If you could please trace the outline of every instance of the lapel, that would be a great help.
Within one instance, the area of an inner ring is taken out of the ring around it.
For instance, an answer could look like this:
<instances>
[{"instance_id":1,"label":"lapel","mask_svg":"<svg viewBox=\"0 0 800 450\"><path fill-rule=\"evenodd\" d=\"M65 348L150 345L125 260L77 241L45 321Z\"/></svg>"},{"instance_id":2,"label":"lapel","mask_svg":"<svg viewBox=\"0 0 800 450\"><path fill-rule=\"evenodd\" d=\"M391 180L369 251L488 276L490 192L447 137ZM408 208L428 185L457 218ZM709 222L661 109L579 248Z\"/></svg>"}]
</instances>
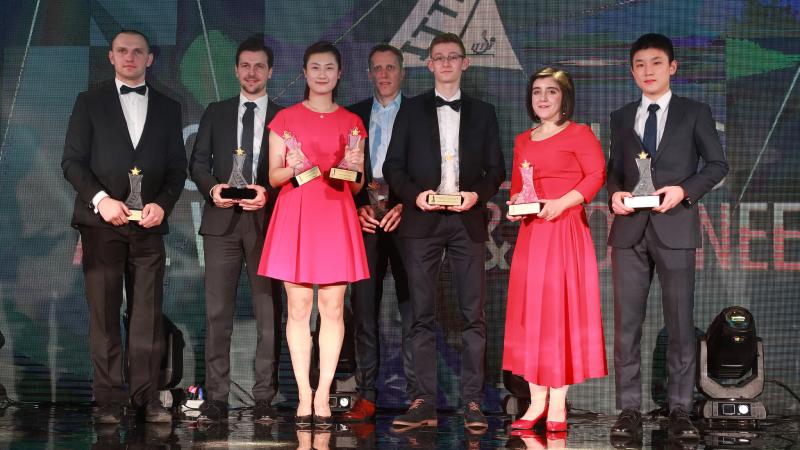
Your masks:
<instances>
[{"instance_id":1,"label":"lapel","mask_svg":"<svg viewBox=\"0 0 800 450\"><path fill-rule=\"evenodd\" d=\"M138 149L142 144L144 142L149 130L153 125L151 118L153 116L154 106L159 100L159 95L152 87L148 82L147 85L147 96L148 94L147 108L144 126L139 140L135 149ZM130 136L129 139L130 142Z\"/></svg>"},{"instance_id":2,"label":"lapel","mask_svg":"<svg viewBox=\"0 0 800 450\"><path fill-rule=\"evenodd\" d=\"M464 150L467 144L466 137L470 122L471 110L471 99L462 91L461 100L462 98L459 122L460 122L459 129L459 146L458 150L459 164L459 178L464 172L463 168L464 166Z\"/></svg>"},{"instance_id":3,"label":"lapel","mask_svg":"<svg viewBox=\"0 0 800 450\"><path fill-rule=\"evenodd\" d=\"M434 100L435 94L433 90L431 90L424 99L423 106L425 113L425 118L428 124L431 133L430 138L430 143L432 151L431 157L435 163L434 167L438 174L441 170L441 146L438 122L438 117Z\"/></svg>"},{"instance_id":4,"label":"lapel","mask_svg":"<svg viewBox=\"0 0 800 450\"><path fill-rule=\"evenodd\" d=\"M268 163L269 141L269 135L270 131L268 127L269 124L276 114L279 106L269 99L268 102L264 120L264 127L257 166L256 180L266 180L268 176ZM236 108L238 108L238 101L236 104ZM238 118L238 110L237 113Z\"/></svg>"},{"instance_id":5,"label":"lapel","mask_svg":"<svg viewBox=\"0 0 800 450\"><path fill-rule=\"evenodd\" d=\"M633 154L636 155L645 150L641 141L641 139L636 132L635 127L635 123L636 113L641 103L641 98L639 101L628 104L623 111L623 122L628 132L630 140L635 143L636 148L639 149Z\"/></svg>"},{"instance_id":6,"label":"lapel","mask_svg":"<svg viewBox=\"0 0 800 450\"><path fill-rule=\"evenodd\" d=\"M365 106L361 111L357 111L356 114L359 115L367 132L368 137L364 142L364 181L365 187L373 181L371 154L371 144L369 134L371 119L371 114L374 100L374 96L364 101Z\"/></svg>"},{"instance_id":7,"label":"lapel","mask_svg":"<svg viewBox=\"0 0 800 450\"><path fill-rule=\"evenodd\" d=\"M657 148L656 156L653 159L653 165L658 160L663 152L668 148L666 144L671 136L675 134L676 128L684 114L683 102L673 92L669 105L668 114L663 134Z\"/></svg>"},{"instance_id":8,"label":"lapel","mask_svg":"<svg viewBox=\"0 0 800 450\"><path fill-rule=\"evenodd\" d=\"M108 115L111 121L111 126L115 129L116 133L120 134L124 136L124 140L128 143L129 149L133 150L133 146L125 119L115 82L113 79L107 84L104 95L106 99L104 103L107 105L109 114Z\"/></svg>"}]
</instances>

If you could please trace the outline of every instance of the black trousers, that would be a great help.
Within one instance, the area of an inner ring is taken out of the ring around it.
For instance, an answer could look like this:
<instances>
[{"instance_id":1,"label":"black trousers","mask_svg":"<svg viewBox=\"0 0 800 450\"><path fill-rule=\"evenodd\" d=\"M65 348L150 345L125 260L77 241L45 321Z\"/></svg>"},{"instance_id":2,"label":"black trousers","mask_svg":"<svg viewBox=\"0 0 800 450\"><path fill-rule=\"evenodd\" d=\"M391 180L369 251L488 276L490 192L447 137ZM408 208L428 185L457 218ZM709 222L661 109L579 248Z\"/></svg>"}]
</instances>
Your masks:
<instances>
[{"instance_id":1,"label":"black trousers","mask_svg":"<svg viewBox=\"0 0 800 450\"><path fill-rule=\"evenodd\" d=\"M631 248L612 248L612 273L614 293L614 314L615 320L614 359L617 409L641 409L642 400L641 381L641 347L642 327L646 314L647 300L654 272L658 274L661 286L663 315L669 337L667 354L668 374L668 400L670 411L678 407L691 411L695 374L696 344L693 315L696 249L669 249L659 241L651 222L649 223L641 241Z\"/></svg>"},{"instance_id":2,"label":"black trousers","mask_svg":"<svg viewBox=\"0 0 800 450\"><path fill-rule=\"evenodd\" d=\"M139 407L158 400L158 381L162 356L164 349L162 312L165 251L162 235L144 232L137 224L130 224L117 228L79 227L82 243L85 286L90 315L90 349L93 368L93 391L96 402L101 406L113 403L125 403L129 394L132 405ZM130 293L127 298L129 319L127 359L129 364L128 391L124 388L122 376L122 353L120 323L120 310L122 305L125 276L129 277Z\"/></svg>"},{"instance_id":3,"label":"black trousers","mask_svg":"<svg viewBox=\"0 0 800 450\"><path fill-rule=\"evenodd\" d=\"M352 284L351 303L353 311L356 369L355 378L361 396L375 403L377 395L375 386L380 364L380 336L379 329L380 307L383 294L383 282L390 264L394 280L402 331L402 357L408 395L412 400L417 394L416 380L412 364L412 349L410 334L413 319L408 287L408 282L399 239L396 232L387 233L378 227L375 234L363 233L366 255L369 267L370 278Z\"/></svg>"},{"instance_id":4,"label":"black trousers","mask_svg":"<svg viewBox=\"0 0 800 450\"><path fill-rule=\"evenodd\" d=\"M257 274L265 236L258 228L254 216L247 212L238 212L227 231L223 236L203 236L205 269L205 285L206 321L205 354L207 399L228 403L230 388L230 350L238 284L244 260L252 297L252 305L256 323L255 382L252 391L253 398L271 402L277 392L278 366L280 347L280 336L281 302L280 285L271 279Z\"/></svg>"},{"instance_id":5,"label":"black trousers","mask_svg":"<svg viewBox=\"0 0 800 450\"><path fill-rule=\"evenodd\" d=\"M471 240L460 216L456 213L444 213L439 225L426 238L403 238L403 245L414 320L412 328L413 358L419 393L418 397L435 404L437 391L437 355L435 330L436 326L435 310L438 278L444 250L446 251L454 277L463 321L462 337L461 384L463 402L482 401L485 371L486 330L484 313L485 297L485 268L486 248L485 243Z\"/></svg>"}]
</instances>

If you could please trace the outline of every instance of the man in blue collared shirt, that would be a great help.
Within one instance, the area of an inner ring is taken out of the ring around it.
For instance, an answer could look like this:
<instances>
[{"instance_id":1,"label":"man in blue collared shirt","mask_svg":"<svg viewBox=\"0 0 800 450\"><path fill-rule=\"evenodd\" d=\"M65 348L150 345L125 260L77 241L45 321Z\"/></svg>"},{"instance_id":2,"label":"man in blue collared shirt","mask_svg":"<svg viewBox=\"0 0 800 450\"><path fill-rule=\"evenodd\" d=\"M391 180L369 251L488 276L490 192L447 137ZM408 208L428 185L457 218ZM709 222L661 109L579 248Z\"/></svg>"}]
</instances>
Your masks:
<instances>
[{"instance_id":1,"label":"man in blue collared shirt","mask_svg":"<svg viewBox=\"0 0 800 450\"><path fill-rule=\"evenodd\" d=\"M374 88L374 96L347 108L358 115L369 128L369 137L366 143L365 162L365 186L355 198L364 237L364 241L371 277L353 284L351 300L354 316L355 351L357 368L356 377L360 398L343 418L349 421L363 421L374 417L376 397L376 382L380 361L378 324L384 277L387 272L387 266L391 266L402 324L403 338L402 354L409 398L415 398L416 383L411 364L410 331L412 316L405 269L403 263L400 244L396 231L401 219L403 205L391 194L384 180L382 168L391 137L394 121L405 100L400 91L404 74L402 53L392 45L380 44L372 49L369 56L369 78Z\"/></svg>"}]
</instances>

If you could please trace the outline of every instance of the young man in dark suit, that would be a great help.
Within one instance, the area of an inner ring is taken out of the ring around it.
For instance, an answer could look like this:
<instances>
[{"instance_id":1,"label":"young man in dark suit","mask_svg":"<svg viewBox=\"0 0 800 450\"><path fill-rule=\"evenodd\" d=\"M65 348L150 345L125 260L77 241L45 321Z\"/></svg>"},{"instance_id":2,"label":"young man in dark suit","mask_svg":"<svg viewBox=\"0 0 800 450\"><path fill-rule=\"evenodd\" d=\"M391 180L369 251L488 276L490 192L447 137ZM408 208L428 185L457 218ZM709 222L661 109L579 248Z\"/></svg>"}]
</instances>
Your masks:
<instances>
[{"instance_id":1,"label":"young man in dark suit","mask_svg":"<svg viewBox=\"0 0 800 450\"><path fill-rule=\"evenodd\" d=\"M640 37L630 48L631 72L643 98L611 113L611 147L607 179L610 208L615 214L608 242L612 249L615 322L614 356L617 406L622 411L611 430L612 438L639 438L641 434L641 366L640 343L648 295L654 271L658 274L661 286L664 318L669 335L668 366L668 398L670 413L670 436L695 440L700 435L690 419L695 372L696 345L693 316L695 268L695 251L703 244L697 202L725 177L729 169L708 105L675 95L670 91L670 77L678 71L672 43L665 35L647 34ZM658 207L637 209L626 206L625 201L640 178L636 160L643 152L649 157L655 195L663 196Z\"/></svg>"},{"instance_id":2,"label":"young man in dark suit","mask_svg":"<svg viewBox=\"0 0 800 450\"><path fill-rule=\"evenodd\" d=\"M392 191L400 198L403 205L403 218L399 227L407 270L414 321L412 329L413 355L419 393L407 413L396 418L393 424L398 427L436 426L436 399L437 395L435 317L436 290L442 255L446 249L456 283L461 312L464 320L461 383L465 425L469 429L486 429L486 420L480 409L484 385L486 336L484 313L485 297L485 262L488 218L486 203L498 190L505 177L505 167L499 139L499 127L493 106L462 93L460 83L462 74L470 65L462 42L457 35L447 33L435 37L430 44L428 67L434 76L435 88L410 100L396 119L383 171ZM462 201L458 206L431 205L427 198L441 185L455 186ZM449 165L442 171L443 159Z\"/></svg>"},{"instance_id":3,"label":"young man in dark suit","mask_svg":"<svg viewBox=\"0 0 800 450\"><path fill-rule=\"evenodd\" d=\"M252 391L255 402L253 418L256 422L275 422L276 414L270 403L277 393L277 373L280 338L280 286L271 279L259 276L257 272L269 219L275 196L267 181L268 167L268 132L266 128L280 107L267 97L266 85L272 73L273 51L259 38L254 37L243 41L237 49L235 69L240 85L240 94L227 100L210 104L202 116L190 162L190 176L206 199L200 232L203 237L205 269L205 300L207 316L205 346L207 395L199 421L227 421L230 384L230 348L238 282L244 261L249 281L257 331L255 362L255 382ZM234 166L234 153L240 148L245 156L242 173L248 188L255 191L255 197L238 199L222 195Z\"/></svg>"},{"instance_id":4,"label":"young man in dark suit","mask_svg":"<svg viewBox=\"0 0 800 450\"><path fill-rule=\"evenodd\" d=\"M158 92L145 82L145 69L152 64L153 58L147 38L137 31L121 31L112 41L109 59L115 70L115 80L103 83L100 87L79 94L70 119L62 160L63 175L77 191L72 222L81 234L86 291L90 315L90 346L93 368L93 393L98 406L94 414L96 423L118 423L121 419L121 408L129 394L132 405L140 410L148 422L170 422L172 416L160 405L158 393L160 368L163 349L163 322L162 311L165 252L162 236L168 232L167 218L182 191L186 174L186 157L183 142L180 104ZM129 312L127 362L129 366L128 393L124 389L122 375L120 313L123 297L123 280L127 277L132 288L127 298ZM126 201L130 197L136 197L136 176L140 176L141 218L136 222Z\"/></svg>"},{"instance_id":5,"label":"young man in dark suit","mask_svg":"<svg viewBox=\"0 0 800 450\"><path fill-rule=\"evenodd\" d=\"M373 85L374 95L347 108L359 116L369 129L369 137L365 143L365 186L355 197L371 277L353 284L351 293L357 370L355 376L360 395L359 399L342 418L348 421L363 421L374 417L377 392L375 385L380 364L380 335L378 326L384 279L390 263L401 319L403 364L408 394L411 399L416 397L416 384L411 359L412 349L409 337L412 319L406 272L404 266L400 241L396 230L400 223L403 206L397 197L389 192L382 169L396 116L408 100L400 91L404 75L402 52L389 44L379 44L370 50L368 76Z\"/></svg>"}]
</instances>

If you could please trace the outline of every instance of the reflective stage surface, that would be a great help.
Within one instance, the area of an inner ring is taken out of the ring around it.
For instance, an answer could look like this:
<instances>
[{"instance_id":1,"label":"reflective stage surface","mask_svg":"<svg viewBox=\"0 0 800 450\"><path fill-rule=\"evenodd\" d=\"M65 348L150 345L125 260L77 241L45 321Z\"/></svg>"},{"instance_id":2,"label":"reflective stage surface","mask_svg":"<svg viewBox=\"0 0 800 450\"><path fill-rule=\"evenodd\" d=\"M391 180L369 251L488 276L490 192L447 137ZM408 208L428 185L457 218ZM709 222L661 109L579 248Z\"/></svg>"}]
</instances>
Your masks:
<instances>
[{"instance_id":1,"label":"reflective stage surface","mask_svg":"<svg viewBox=\"0 0 800 450\"><path fill-rule=\"evenodd\" d=\"M189 418L177 418L173 424L145 424L132 415L127 416L120 425L94 426L89 406L49 406L23 405L0 409L0 448L114 449L215 448L318 449L507 449L592 449L615 448L648 449L779 449L800 448L800 417L771 419L760 423L756 430L711 430L704 427L702 440L695 442L674 441L668 438L665 420L646 420L642 443L609 442L608 431L615 417L590 414L571 414L569 420L569 431L565 434L532 433L529 437L509 437L507 416L489 415L489 429L479 436L464 432L462 416L456 413L440 413L438 428L399 433L391 428L392 412L381 412L374 423L341 425L331 432L315 432L297 431L291 421L292 411L284 411L280 421L270 426L253 423L249 409L232 410L227 423L201 427Z\"/></svg>"}]
</instances>

